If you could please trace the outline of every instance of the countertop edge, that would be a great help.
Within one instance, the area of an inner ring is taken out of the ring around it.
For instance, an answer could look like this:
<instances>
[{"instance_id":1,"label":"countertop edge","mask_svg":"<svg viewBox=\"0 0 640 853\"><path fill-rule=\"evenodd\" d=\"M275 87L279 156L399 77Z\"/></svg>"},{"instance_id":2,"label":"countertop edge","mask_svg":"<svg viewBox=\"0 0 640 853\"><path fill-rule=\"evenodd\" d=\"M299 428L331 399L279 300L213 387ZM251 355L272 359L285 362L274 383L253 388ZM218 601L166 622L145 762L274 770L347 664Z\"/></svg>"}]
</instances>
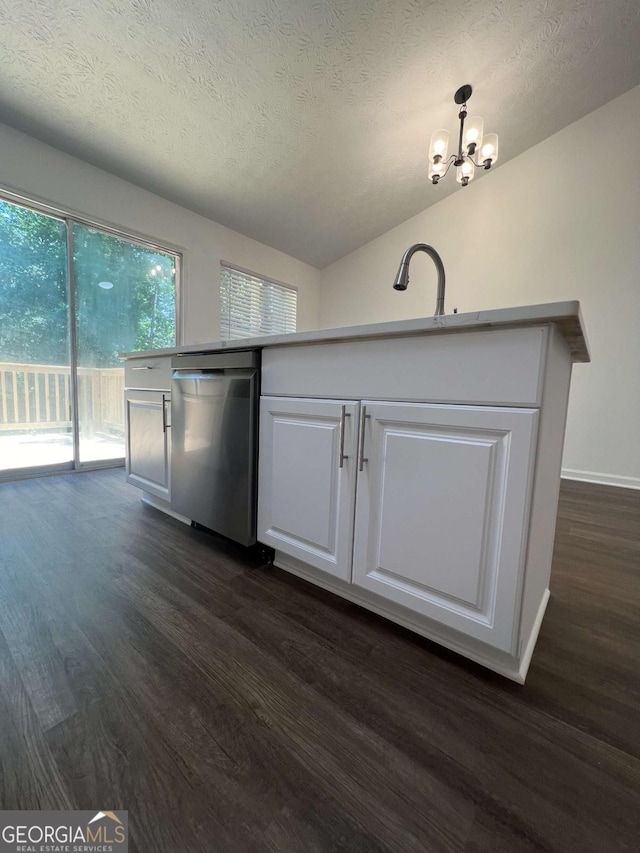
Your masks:
<instances>
[{"instance_id":1,"label":"countertop edge","mask_svg":"<svg viewBox=\"0 0 640 853\"><path fill-rule=\"evenodd\" d=\"M424 334L442 334L494 328L513 328L550 323L555 323L570 347L573 362L588 363L591 359L579 302L572 300L559 302L430 317L305 331L284 335L275 335L229 341L221 341L186 344L169 348L119 354L122 359L143 358L221 351L232 351L273 347L287 347L355 340L412 336Z\"/></svg>"}]
</instances>

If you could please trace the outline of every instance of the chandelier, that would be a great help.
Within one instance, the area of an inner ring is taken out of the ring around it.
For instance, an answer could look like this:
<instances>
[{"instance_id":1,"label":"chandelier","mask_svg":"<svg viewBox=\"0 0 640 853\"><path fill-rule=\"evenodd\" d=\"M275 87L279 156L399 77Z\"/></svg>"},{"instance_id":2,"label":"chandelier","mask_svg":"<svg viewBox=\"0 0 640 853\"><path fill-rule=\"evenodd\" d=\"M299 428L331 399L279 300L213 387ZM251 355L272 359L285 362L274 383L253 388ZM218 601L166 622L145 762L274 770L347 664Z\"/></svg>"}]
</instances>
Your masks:
<instances>
[{"instance_id":1,"label":"chandelier","mask_svg":"<svg viewBox=\"0 0 640 853\"><path fill-rule=\"evenodd\" d=\"M455 103L461 107L458 115L460 126L457 152L453 154L447 159L449 132L445 129L436 130L431 137L429 152L429 176L434 184L438 184L441 178L445 177L452 165L456 166L456 180L464 187L473 179L476 168L490 169L498 160L498 136L494 133L483 135L484 120L478 116L467 119L467 103L472 93L472 85L466 84L458 89L454 96Z\"/></svg>"}]
</instances>

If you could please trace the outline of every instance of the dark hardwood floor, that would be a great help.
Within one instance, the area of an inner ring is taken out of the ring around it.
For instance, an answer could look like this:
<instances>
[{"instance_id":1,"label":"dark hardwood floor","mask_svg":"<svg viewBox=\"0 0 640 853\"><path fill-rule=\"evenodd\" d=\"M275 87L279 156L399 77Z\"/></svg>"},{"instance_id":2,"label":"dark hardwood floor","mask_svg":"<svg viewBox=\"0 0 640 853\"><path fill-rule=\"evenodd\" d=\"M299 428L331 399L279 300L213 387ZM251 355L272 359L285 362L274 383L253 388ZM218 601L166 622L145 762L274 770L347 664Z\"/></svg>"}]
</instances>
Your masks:
<instances>
[{"instance_id":1,"label":"dark hardwood floor","mask_svg":"<svg viewBox=\"0 0 640 853\"><path fill-rule=\"evenodd\" d=\"M359 608L244 555L242 550L145 507L120 470L0 484L0 809L128 809L133 849L139 853L309 851L463 851L478 853L638 851L640 843L640 492L567 482L563 483L552 579L552 595L526 686L518 686Z\"/></svg>"}]
</instances>

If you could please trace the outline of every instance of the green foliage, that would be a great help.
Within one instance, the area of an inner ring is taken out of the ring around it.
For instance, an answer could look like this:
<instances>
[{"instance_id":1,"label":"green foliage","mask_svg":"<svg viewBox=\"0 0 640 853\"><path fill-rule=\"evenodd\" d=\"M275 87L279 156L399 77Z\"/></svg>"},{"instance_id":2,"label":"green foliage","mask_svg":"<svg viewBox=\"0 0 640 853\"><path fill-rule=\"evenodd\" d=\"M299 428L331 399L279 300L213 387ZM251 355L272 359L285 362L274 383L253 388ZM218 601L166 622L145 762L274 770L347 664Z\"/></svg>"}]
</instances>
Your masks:
<instances>
[{"instance_id":1,"label":"green foliage","mask_svg":"<svg viewBox=\"0 0 640 853\"><path fill-rule=\"evenodd\" d=\"M118 366L118 352L150 349L173 345L175 341L175 289L172 257L77 224L74 228L74 262L76 289L77 339L78 363L84 367L99 367ZM114 285L108 289L101 287L101 283Z\"/></svg>"},{"instance_id":2,"label":"green foliage","mask_svg":"<svg viewBox=\"0 0 640 853\"><path fill-rule=\"evenodd\" d=\"M67 364L69 360L68 339L66 228L63 222L8 203L0 203L0 360L7 361L59 364Z\"/></svg>"},{"instance_id":3,"label":"green foliage","mask_svg":"<svg viewBox=\"0 0 640 853\"><path fill-rule=\"evenodd\" d=\"M81 225L73 225L74 273L76 292L76 332L78 364L83 367L121 366L117 353L174 345L175 341L175 278L173 257ZM67 264L67 235L65 222L6 202L0 202L0 361L64 365L69 363ZM109 282L112 288L100 287Z\"/></svg>"}]
</instances>

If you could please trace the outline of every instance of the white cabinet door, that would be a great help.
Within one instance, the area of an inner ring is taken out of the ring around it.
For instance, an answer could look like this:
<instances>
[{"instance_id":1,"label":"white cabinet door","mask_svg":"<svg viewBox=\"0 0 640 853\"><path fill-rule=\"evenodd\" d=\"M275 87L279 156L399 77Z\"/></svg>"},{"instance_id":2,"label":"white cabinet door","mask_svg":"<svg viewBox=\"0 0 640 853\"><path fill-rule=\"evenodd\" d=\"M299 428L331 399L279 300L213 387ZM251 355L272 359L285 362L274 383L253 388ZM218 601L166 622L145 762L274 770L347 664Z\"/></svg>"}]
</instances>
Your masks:
<instances>
[{"instance_id":1,"label":"white cabinet door","mask_svg":"<svg viewBox=\"0 0 640 853\"><path fill-rule=\"evenodd\" d=\"M356 472L356 446L358 405L354 402L292 398L262 397L260 411L258 529L258 541L343 579L350 581Z\"/></svg>"},{"instance_id":2,"label":"white cabinet door","mask_svg":"<svg viewBox=\"0 0 640 853\"><path fill-rule=\"evenodd\" d=\"M168 433L170 412L170 394L151 391L139 391L131 390L125 392L126 454L126 481L166 500L170 500L170 442Z\"/></svg>"},{"instance_id":3,"label":"white cabinet door","mask_svg":"<svg viewBox=\"0 0 640 853\"><path fill-rule=\"evenodd\" d=\"M364 419L363 469L358 478L353 573L353 583L485 643L510 653L514 651L526 544L529 501L537 421L537 410L490 407L362 402Z\"/></svg>"}]
</instances>

